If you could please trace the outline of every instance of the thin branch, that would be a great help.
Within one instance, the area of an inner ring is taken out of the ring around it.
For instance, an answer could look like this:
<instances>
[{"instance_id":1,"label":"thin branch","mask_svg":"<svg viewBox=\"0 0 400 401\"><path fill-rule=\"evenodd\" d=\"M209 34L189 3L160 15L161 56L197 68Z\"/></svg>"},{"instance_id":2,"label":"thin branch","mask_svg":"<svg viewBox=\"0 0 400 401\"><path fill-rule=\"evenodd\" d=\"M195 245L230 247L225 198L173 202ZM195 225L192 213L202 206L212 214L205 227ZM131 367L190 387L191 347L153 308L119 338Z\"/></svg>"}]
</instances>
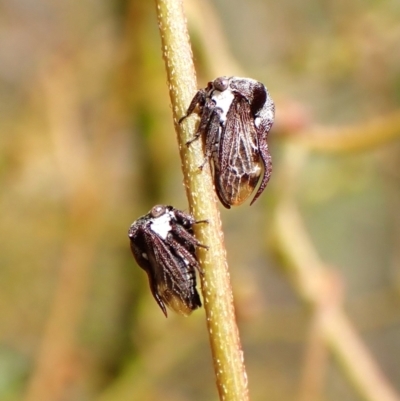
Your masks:
<instances>
[{"instance_id":1,"label":"thin branch","mask_svg":"<svg viewBox=\"0 0 400 401\"><path fill-rule=\"evenodd\" d=\"M317 306L311 319L305 352L304 362L304 366L300 383L298 401L314 401L322 399L323 389L329 361L329 353L323 335L323 325L325 318L325 307L323 306L319 307Z\"/></svg>"},{"instance_id":2,"label":"thin branch","mask_svg":"<svg viewBox=\"0 0 400 401\"><path fill-rule=\"evenodd\" d=\"M301 298L319 311L322 306L324 310L321 328L324 341L337 358L349 380L362 397L368 401L399 401L400 399L385 377L365 346L340 306L340 299L337 295L337 290L332 285L333 281L330 272L317 253L305 228L299 212L293 199L296 188L297 177L308 152L302 152L296 144L287 148L284 156L287 170L285 178L287 191L281 197L275 215L274 229L277 249L284 259L286 265L289 269L289 276L294 287Z\"/></svg>"},{"instance_id":3,"label":"thin branch","mask_svg":"<svg viewBox=\"0 0 400 401\"><path fill-rule=\"evenodd\" d=\"M290 141L303 146L307 149L319 152L334 153L341 153L359 151L374 149L378 147L389 143L400 138L400 112L397 111L382 117L376 117L371 120L352 126L340 128L315 128L311 131L303 131L285 135Z\"/></svg>"},{"instance_id":4,"label":"thin branch","mask_svg":"<svg viewBox=\"0 0 400 401\"><path fill-rule=\"evenodd\" d=\"M245 401L249 399L246 373L233 304L233 300L220 217L216 202L209 166L200 171L198 167L204 158L201 141L197 141L188 148L185 144L195 133L195 122L193 118L189 118L180 126L177 122L184 114L196 90L196 78L183 8L182 0L156 0L157 13L162 45L162 50L166 67L176 133L177 133L185 185L191 213L199 220L207 219L209 223L196 227L196 233L200 241L210 247L208 251L200 250L198 256L205 273L201 278L203 297L218 389L221 400L232 401Z\"/></svg>"}]
</instances>

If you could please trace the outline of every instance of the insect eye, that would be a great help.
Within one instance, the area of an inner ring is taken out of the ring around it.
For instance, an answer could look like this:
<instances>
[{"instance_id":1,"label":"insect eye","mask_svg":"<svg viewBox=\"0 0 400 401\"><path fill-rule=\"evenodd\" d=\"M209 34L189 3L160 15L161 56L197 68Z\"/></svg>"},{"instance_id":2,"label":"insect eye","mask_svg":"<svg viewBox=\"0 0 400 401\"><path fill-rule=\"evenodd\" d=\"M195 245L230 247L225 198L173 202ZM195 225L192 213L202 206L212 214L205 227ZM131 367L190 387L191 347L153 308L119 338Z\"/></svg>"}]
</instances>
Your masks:
<instances>
[{"instance_id":1,"label":"insect eye","mask_svg":"<svg viewBox=\"0 0 400 401\"><path fill-rule=\"evenodd\" d=\"M229 84L229 80L225 77L220 77L214 80L214 88L219 91L222 92L226 90L228 88Z\"/></svg>"},{"instance_id":2,"label":"insect eye","mask_svg":"<svg viewBox=\"0 0 400 401\"><path fill-rule=\"evenodd\" d=\"M151 209L150 213L153 218L156 218L162 216L166 211L166 207L162 205L156 205Z\"/></svg>"},{"instance_id":3,"label":"insect eye","mask_svg":"<svg viewBox=\"0 0 400 401\"><path fill-rule=\"evenodd\" d=\"M208 82L206 89L208 91L212 89L213 89L213 81L209 81L211 82Z\"/></svg>"}]
</instances>

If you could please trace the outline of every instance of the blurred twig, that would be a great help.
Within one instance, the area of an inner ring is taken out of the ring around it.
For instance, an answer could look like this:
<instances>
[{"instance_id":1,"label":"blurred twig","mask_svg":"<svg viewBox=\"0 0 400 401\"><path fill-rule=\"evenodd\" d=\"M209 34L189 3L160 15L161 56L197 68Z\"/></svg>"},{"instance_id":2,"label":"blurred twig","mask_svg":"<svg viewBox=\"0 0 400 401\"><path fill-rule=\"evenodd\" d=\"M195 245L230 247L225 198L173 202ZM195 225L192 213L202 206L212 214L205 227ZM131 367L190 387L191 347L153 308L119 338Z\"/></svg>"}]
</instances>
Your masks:
<instances>
[{"instance_id":1,"label":"blurred twig","mask_svg":"<svg viewBox=\"0 0 400 401\"><path fill-rule=\"evenodd\" d=\"M194 119L190 118L181 126L176 122L185 112L196 90L196 81L183 7L182 0L156 0L158 20L162 43L162 51L166 66L175 127L177 134L187 195L191 211L197 220L208 219L210 224L199 226L196 233L200 241L209 246L209 251L199 251L199 258L205 273L201 276L204 305L206 312L209 335L220 399L243 401L248 400L247 380L237 325L236 324L232 293L229 276L220 217L217 207L210 170L208 166L200 172L198 167L204 157L200 140L188 149L185 144L195 131Z\"/></svg>"},{"instance_id":2,"label":"blurred twig","mask_svg":"<svg viewBox=\"0 0 400 401\"><path fill-rule=\"evenodd\" d=\"M210 77L215 77L225 75L235 75L240 76L244 74L243 70L229 50L228 43L221 28L221 25L215 9L209 0L203 0L188 2L185 4L191 33L193 33L195 49L200 53L200 57L204 60L204 63L200 63L200 68L203 69L208 81Z\"/></svg>"},{"instance_id":3,"label":"blurred twig","mask_svg":"<svg viewBox=\"0 0 400 401\"><path fill-rule=\"evenodd\" d=\"M399 111L380 117L366 116L365 122L347 127L314 127L309 114L302 105L292 99L282 98L278 95L274 95L278 111L274 127L282 131L282 136L308 149L320 152L335 153L351 152L374 148L400 138L400 115ZM231 53L227 42L221 30L220 25L212 6L208 0L188 2L187 8L190 27L198 43L198 48L203 60L203 66L208 76L214 77L222 75L241 75L246 74Z\"/></svg>"},{"instance_id":4,"label":"blurred twig","mask_svg":"<svg viewBox=\"0 0 400 401\"><path fill-rule=\"evenodd\" d=\"M320 324L323 339L332 352L336 355L345 373L363 398L369 401L399 401L400 399L387 381L342 310L340 306L340 299L334 294L338 291L332 291L332 278L329 271L319 257L309 237L293 199L293 194L296 188L297 176L301 170L301 165L306 155L297 147L292 145L286 149L286 193L283 193L275 214L275 231L278 251L285 260L293 286L301 297L314 308L318 310L323 307L323 318Z\"/></svg>"},{"instance_id":5,"label":"blurred twig","mask_svg":"<svg viewBox=\"0 0 400 401\"><path fill-rule=\"evenodd\" d=\"M311 319L312 319L309 330L308 343L306 349L303 373L299 391L299 401L316 401L321 399L322 392L328 365L328 350L323 337L323 325L325 309L323 306L316 309Z\"/></svg>"},{"instance_id":6,"label":"blurred twig","mask_svg":"<svg viewBox=\"0 0 400 401\"><path fill-rule=\"evenodd\" d=\"M299 131L287 136L291 141L299 144L310 150L329 153L338 153L360 151L368 149L372 149L400 138L400 112L398 111L385 116L376 118L351 127L337 128L315 128L311 131Z\"/></svg>"}]
</instances>

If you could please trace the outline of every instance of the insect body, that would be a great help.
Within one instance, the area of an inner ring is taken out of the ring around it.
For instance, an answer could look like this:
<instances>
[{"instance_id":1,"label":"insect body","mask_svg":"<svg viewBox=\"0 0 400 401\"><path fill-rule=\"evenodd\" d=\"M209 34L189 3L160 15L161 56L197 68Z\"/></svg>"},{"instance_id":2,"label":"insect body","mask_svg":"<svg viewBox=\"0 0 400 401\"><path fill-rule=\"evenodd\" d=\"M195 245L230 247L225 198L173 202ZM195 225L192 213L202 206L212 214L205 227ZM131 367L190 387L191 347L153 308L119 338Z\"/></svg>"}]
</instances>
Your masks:
<instances>
[{"instance_id":1,"label":"insect body","mask_svg":"<svg viewBox=\"0 0 400 401\"><path fill-rule=\"evenodd\" d=\"M205 138L205 160L200 168L202 168L207 160L212 159L214 182L219 199L226 208L243 203L253 193L263 171L261 183L251 204L260 196L269 181L272 169L271 158L268 148L267 136L274 120L274 104L267 90L263 84L250 78L228 77L222 76L209 83L207 87L198 91L189 106L186 114L178 121L181 122L195 111L197 106L200 117L200 122L195 137L186 144L189 145L203 134Z\"/></svg>"},{"instance_id":2,"label":"insect body","mask_svg":"<svg viewBox=\"0 0 400 401\"><path fill-rule=\"evenodd\" d=\"M156 205L144 216L133 222L128 232L132 252L138 264L147 273L152 294L165 315L167 316L166 305L177 312L187 316L195 309L201 306L200 298L196 288L196 279L195 268L201 273L202 271L195 254L196 247L207 247L199 243L193 233L193 225L197 223L192 216L176 209L171 206Z\"/></svg>"}]
</instances>

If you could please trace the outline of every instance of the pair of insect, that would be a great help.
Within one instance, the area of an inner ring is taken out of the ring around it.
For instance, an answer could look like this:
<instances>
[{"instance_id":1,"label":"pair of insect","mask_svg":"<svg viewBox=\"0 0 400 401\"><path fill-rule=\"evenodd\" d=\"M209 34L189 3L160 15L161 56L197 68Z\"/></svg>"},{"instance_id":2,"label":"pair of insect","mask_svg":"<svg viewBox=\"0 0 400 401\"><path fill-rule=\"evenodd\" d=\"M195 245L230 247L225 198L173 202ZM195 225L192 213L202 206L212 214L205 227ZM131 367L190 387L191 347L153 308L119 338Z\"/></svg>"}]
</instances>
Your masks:
<instances>
[{"instance_id":1,"label":"pair of insect","mask_svg":"<svg viewBox=\"0 0 400 401\"><path fill-rule=\"evenodd\" d=\"M274 120L274 104L264 84L249 78L229 77L224 76L209 82L206 88L198 91L191 102L185 115L180 119L179 123L196 111L201 116L196 135L186 144L189 145L202 136L205 141L205 158L200 170L210 159L216 192L222 204L227 208L241 204L251 195L258 183L263 172L261 182L251 204L262 194L269 180L272 170L271 157L268 149L267 136ZM202 305L196 287L196 269L201 275L202 271L196 256L196 247L208 248L194 237L193 226L207 221L197 221L190 215L170 206L156 205L148 213L137 220L131 225L128 233L132 252L138 264L147 273L152 294L165 315L167 316L166 305L180 314L187 315Z\"/></svg>"}]
</instances>

